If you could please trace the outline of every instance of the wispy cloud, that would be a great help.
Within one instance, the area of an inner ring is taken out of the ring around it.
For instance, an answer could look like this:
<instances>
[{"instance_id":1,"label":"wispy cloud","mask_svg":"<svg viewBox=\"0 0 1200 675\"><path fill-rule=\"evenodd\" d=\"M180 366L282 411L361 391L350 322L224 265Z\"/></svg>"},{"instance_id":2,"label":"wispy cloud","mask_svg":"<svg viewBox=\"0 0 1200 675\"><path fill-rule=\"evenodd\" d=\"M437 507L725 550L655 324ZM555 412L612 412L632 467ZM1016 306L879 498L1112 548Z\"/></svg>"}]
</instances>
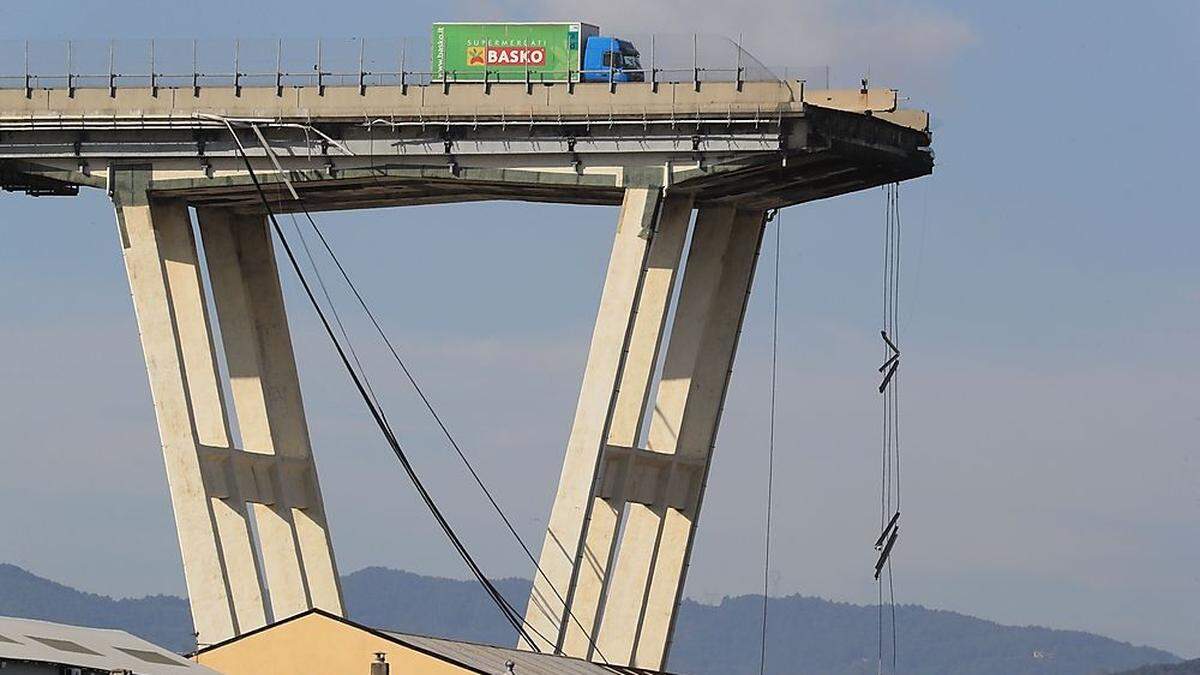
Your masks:
<instances>
[{"instance_id":1,"label":"wispy cloud","mask_svg":"<svg viewBox=\"0 0 1200 675\"><path fill-rule=\"evenodd\" d=\"M610 0L601 4L576 0L537 0L510 9L537 18L578 18L598 23L607 31L626 33L704 33L743 38L748 50L766 64L812 68L826 65L841 69L856 68L878 70L890 74L937 71L977 39L974 30L965 20L944 10L910 2L892 3L879 2L849 3L826 0L746 0L738 3L724 0L658 0L650 4L639 0Z\"/></svg>"}]
</instances>

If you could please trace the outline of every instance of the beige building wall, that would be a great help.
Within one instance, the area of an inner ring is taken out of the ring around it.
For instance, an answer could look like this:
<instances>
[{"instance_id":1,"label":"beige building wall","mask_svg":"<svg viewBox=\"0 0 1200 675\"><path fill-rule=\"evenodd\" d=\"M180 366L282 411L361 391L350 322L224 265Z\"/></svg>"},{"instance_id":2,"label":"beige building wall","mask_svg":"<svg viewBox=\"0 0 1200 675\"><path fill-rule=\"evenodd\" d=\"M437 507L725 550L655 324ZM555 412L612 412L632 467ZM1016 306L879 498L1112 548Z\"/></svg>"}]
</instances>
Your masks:
<instances>
[{"instance_id":1,"label":"beige building wall","mask_svg":"<svg viewBox=\"0 0 1200 675\"><path fill-rule=\"evenodd\" d=\"M376 653L384 653L392 675L455 675L474 674L471 670L404 646L373 632L320 613L311 613L206 649L196 656L197 662L227 675L369 675Z\"/></svg>"}]
</instances>

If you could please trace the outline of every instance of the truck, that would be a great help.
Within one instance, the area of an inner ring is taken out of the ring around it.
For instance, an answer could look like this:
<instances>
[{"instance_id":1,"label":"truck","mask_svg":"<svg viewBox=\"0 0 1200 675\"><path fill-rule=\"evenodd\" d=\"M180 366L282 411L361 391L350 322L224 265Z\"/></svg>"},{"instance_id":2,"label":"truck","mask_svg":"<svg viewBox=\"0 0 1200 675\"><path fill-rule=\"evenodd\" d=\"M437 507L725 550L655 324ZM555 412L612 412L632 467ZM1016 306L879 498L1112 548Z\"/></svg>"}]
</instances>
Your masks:
<instances>
[{"instance_id":1,"label":"truck","mask_svg":"<svg viewBox=\"0 0 1200 675\"><path fill-rule=\"evenodd\" d=\"M582 22L464 23L443 22L433 24L431 34L431 68L433 81L486 82L629 82L646 80L639 52L631 42L614 37L601 35L598 26Z\"/></svg>"}]
</instances>

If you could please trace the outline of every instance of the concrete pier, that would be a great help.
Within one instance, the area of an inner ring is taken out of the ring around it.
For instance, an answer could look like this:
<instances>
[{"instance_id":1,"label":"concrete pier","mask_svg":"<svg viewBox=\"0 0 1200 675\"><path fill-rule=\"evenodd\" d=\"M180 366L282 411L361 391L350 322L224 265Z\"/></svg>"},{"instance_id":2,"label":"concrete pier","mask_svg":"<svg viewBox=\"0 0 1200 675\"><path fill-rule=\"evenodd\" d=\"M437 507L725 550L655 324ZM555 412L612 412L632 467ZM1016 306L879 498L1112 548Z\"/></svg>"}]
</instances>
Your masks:
<instances>
[{"instance_id":1,"label":"concrete pier","mask_svg":"<svg viewBox=\"0 0 1200 675\"><path fill-rule=\"evenodd\" d=\"M339 615L343 605L266 214L240 155L243 147L270 200L283 213L501 199L620 206L589 354L526 617L545 651L655 670L667 659L760 243L769 211L925 175L933 168L927 113L899 108L894 90L811 90L798 81L696 83L440 84L422 86L0 89L0 187L41 195L70 195L87 188L105 189L113 201L155 408L195 626L202 644L212 644L315 607Z\"/></svg>"}]
</instances>

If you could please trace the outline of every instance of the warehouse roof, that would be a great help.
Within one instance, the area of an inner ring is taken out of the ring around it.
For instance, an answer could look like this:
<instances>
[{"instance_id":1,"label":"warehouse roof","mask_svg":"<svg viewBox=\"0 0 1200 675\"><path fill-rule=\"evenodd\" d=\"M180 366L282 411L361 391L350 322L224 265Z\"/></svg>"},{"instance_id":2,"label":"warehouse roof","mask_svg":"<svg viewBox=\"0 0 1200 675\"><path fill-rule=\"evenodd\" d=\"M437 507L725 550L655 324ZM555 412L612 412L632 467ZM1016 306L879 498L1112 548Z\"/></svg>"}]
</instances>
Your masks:
<instances>
[{"instance_id":1,"label":"warehouse roof","mask_svg":"<svg viewBox=\"0 0 1200 675\"><path fill-rule=\"evenodd\" d=\"M521 675L645 675L659 672L629 667L605 665L568 657L424 636L383 631L388 635L402 643L439 655L447 659L485 673L506 673L509 661L513 664L512 672Z\"/></svg>"},{"instance_id":2,"label":"warehouse roof","mask_svg":"<svg viewBox=\"0 0 1200 675\"><path fill-rule=\"evenodd\" d=\"M80 627L28 619L0 617L0 661L45 663L103 672L128 672L137 675L184 675L188 673L215 675L215 671L192 662L159 646L120 630Z\"/></svg>"}]
</instances>

